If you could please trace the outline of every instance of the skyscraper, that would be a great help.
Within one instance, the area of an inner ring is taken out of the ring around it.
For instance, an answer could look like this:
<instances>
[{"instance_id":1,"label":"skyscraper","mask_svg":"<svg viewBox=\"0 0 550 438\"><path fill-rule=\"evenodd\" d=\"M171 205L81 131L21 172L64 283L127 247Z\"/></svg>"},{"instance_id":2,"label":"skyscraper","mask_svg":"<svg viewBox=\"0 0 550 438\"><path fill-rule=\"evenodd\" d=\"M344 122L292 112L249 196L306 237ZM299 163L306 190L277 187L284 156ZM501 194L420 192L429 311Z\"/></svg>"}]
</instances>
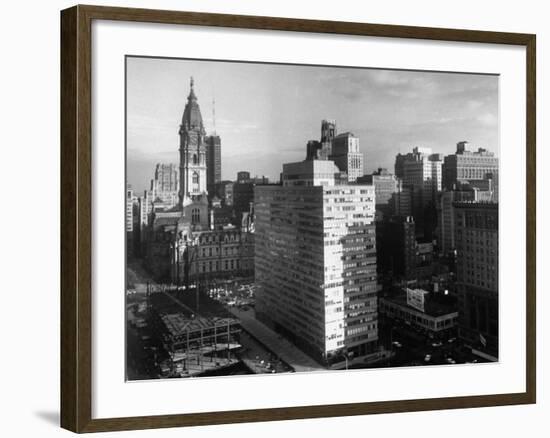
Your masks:
<instances>
[{"instance_id":1,"label":"skyscraper","mask_svg":"<svg viewBox=\"0 0 550 438\"><path fill-rule=\"evenodd\" d=\"M349 182L353 182L357 180L357 178L363 175L363 157L359 147L359 139L353 133L347 132L335 136L332 141L332 152L328 159L332 160L336 164L341 171L346 173Z\"/></svg>"},{"instance_id":2,"label":"skyscraper","mask_svg":"<svg viewBox=\"0 0 550 438\"><path fill-rule=\"evenodd\" d=\"M477 151L468 151L469 143L465 141L457 142L456 154L445 156L443 167L443 187L447 190L453 190L457 184L462 183L486 180L491 180L491 184L493 188L494 201L498 201L498 173L499 161L495 154L479 147Z\"/></svg>"},{"instance_id":3,"label":"skyscraper","mask_svg":"<svg viewBox=\"0 0 550 438\"><path fill-rule=\"evenodd\" d=\"M256 309L257 317L289 337L305 351L320 361L330 362L342 352L353 353L356 357L366 355L374 351L377 344L377 301L376 250L374 219L374 188L369 186L337 184L338 169L333 162L324 160L307 160L303 162L285 164L283 174L283 186L258 186L255 190L256 233L255 238L255 272L258 286Z\"/></svg>"},{"instance_id":4,"label":"skyscraper","mask_svg":"<svg viewBox=\"0 0 550 438\"><path fill-rule=\"evenodd\" d=\"M379 246L378 251L379 258L377 262L379 266L379 272L392 274L392 279L399 278L407 280L414 279L416 275L416 271L417 257L416 253L415 224L413 217L409 216L392 216L387 220L377 223L377 241Z\"/></svg>"},{"instance_id":5,"label":"skyscraper","mask_svg":"<svg viewBox=\"0 0 550 438\"><path fill-rule=\"evenodd\" d=\"M156 203L156 208L167 209L174 207L178 203L179 195L179 170L177 164L168 164L158 163L155 168L154 177L151 181L150 192L151 197L150 202Z\"/></svg>"},{"instance_id":6,"label":"skyscraper","mask_svg":"<svg viewBox=\"0 0 550 438\"><path fill-rule=\"evenodd\" d=\"M425 237L430 238L437 222L436 215L436 204L442 188L442 156L439 154L433 154L430 148L423 148L415 147L412 152L405 155L397 155L395 164L396 172L401 174L403 186L410 187L412 191L412 213L415 219L417 226L417 232L420 231Z\"/></svg>"},{"instance_id":7,"label":"skyscraper","mask_svg":"<svg viewBox=\"0 0 550 438\"><path fill-rule=\"evenodd\" d=\"M488 191L482 191L469 185L458 185L455 190L446 191L442 192L438 205L438 238L440 250L443 254L447 254L456 248L455 239L455 213L454 202L481 201L487 202L492 200L492 192Z\"/></svg>"},{"instance_id":8,"label":"skyscraper","mask_svg":"<svg viewBox=\"0 0 550 438\"><path fill-rule=\"evenodd\" d=\"M219 136L215 134L205 137L206 149L207 184L207 188L209 196L214 196L216 184L221 181L221 140Z\"/></svg>"},{"instance_id":9,"label":"skyscraper","mask_svg":"<svg viewBox=\"0 0 550 438\"><path fill-rule=\"evenodd\" d=\"M398 196L401 191L401 181L392 174L388 172L388 169L381 168L369 175L365 175L358 178L357 182L361 184L369 184L374 185L376 197L376 210L384 216L388 216L392 214L402 214L397 212L398 202Z\"/></svg>"}]
</instances>

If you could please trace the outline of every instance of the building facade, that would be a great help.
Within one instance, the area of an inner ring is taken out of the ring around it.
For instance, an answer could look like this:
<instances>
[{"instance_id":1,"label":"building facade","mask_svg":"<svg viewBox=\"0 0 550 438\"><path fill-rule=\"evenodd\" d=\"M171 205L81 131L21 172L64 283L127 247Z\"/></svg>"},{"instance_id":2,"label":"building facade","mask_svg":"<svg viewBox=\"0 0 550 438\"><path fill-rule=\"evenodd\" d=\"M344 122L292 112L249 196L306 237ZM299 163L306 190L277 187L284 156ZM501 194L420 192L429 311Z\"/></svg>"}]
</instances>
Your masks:
<instances>
[{"instance_id":1,"label":"building facade","mask_svg":"<svg viewBox=\"0 0 550 438\"><path fill-rule=\"evenodd\" d=\"M336 185L334 177L328 182L328 174L306 177L304 169L314 169L318 163L331 163L326 161L316 161L312 164L307 162L284 165L284 186L258 186L255 190L255 276L258 287L256 306L257 317L289 337L305 351L320 361L327 361L343 351L359 356L371 353L377 346L377 293L374 188L370 186L348 185ZM338 169L332 162L332 173Z\"/></svg>"},{"instance_id":2,"label":"building facade","mask_svg":"<svg viewBox=\"0 0 550 438\"><path fill-rule=\"evenodd\" d=\"M232 181L222 181L217 183L215 187L215 193L217 197L221 199L223 206L233 206L233 188L235 183Z\"/></svg>"},{"instance_id":3,"label":"building facade","mask_svg":"<svg viewBox=\"0 0 550 438\"><path fill-rule=\"evenodd\" d=\"M401 191L401 181L394 175L388 172L388 169L381 168L369 175L365 175L358 178L357 181L360 184L366 184L373 185L375 189L376 209L384 216L388 216L394 214L403 214L397 211L405 210L401 206L398 197Z\"/></svg>"},{"instance_id":4,"label":"building facade","mask_svg":"<svg viewBox=\"0 0 550 438\"><path fill-rule=\"evenodd\" d=\"M499 241L498 232L498 203L488 202L454 202L455 218L455 240L457 252L457 291L459 299L459 335L463 342L474 351L482 352L483 356L498 361L498 341L499 325L498 314L498 258Z\"/></svg>"},{"instance_id":5,"label":"building facade","mask_svg":"<svg viewBox=\"0 0 550 438\"><path fill-rule=\"evenodd\" d=\"M423 148L415 147L412 152L405 155L400 154L396 157L395 168L397 177L397 171L401 175L403 187L409 187L411 191L411 207L414 218L417 225L417 232L426 238L430 239L437 223L436 207L439 195L442 189L442 169L443 157L439 154L433 154L430 148Z\"/></svg>"},{"instance_id":6,"label":"building facade","mask_svg":"<svg viewBox=\"0 0 550 438\"><path fill-rule=\"evenodd\" d=\"M221 159L221 141L220 136L214 134L205 137L206 149L207 184L207 190L211 197L215 194L215 185L221 181L222 164Z\"/></svg>"},{"instance_id":7,"label":"building facade","mask_svg":"<svg viewBox=\"0 0 550 438\"><path fill-rule=\"evenodd\" d=\"M171 164L159 163L155 166L154 177L152 180L150 188L152 200L167 205L169 209L176 205L177 205L179 189L179 170L177 164Z\"/></svg>"},{"instance_id":8,"label":"building facade","mask_svg":"<svg viewBox=\"0 0 550 438\"><path fill-rule=\"evenodd\" d=\"M499 159L493 153L481 148L476 151L469 151L469 142L463 141L457 144L456 154L445 157L443 168L443 185L446 190L453 190L457 184L485 180L491 180L492 188L494 192L494 199L498 202L498 177Z\"/></svg>"},{"instance_id":9,"label":"building facade","mask_svg":"<svg viewBox=\"0 0 550 438\"><path fill-rule=\"evenodd\" d=\"M415 279L416 275L417 255L415 225L413 216L393 216L384 221L377 223L378 261L379 272L386 274L391 274L392 278L407 280Z\"/></svg>"},{"instance_id":10,"label":"building facade","mask_svg":"<svg viewBox=\"0 0 550 438\"><path fill-rule=\"evenodd\" d=\"M179 131L180 143L179 147L180 157L180 173L179 208L184 210L187 205L194 203L203 205L207 194L207 178L205 130L200 109L197 98L194 91L194 81L191 77L190 84L190 91L182 118Z\"/></svg>"},{"instance_id":11,"label":"building facade","mask_svg":"<svg viewBox=\"0 0 550 438\"><path fill-rule=\"evenodd\" d=\"M332 151L329 160L332 160L341 171L346 173L349 182L354 182L363 175L363 155L360 150L359 143L359 139L353 133L347 132L335 136L332 141Z\"/></svg>"},{"instance_id":12,"label":"building facade","mask_svg":"<svg viewBox=\"0 0 550 438\"><path fill-rule=\"evenodd\" d=\"M491 190L482 191L469 185L465 185L459 184L456 190L444 191L441 195L438 204L438 243L440 252L444 254L448 254L454 251L456 247L455 240L455 221L456 217L454 207L455 202L467 202L471 201L484 202L488 202L493 200L493 194Z\"/></svg>"}]
</instances>

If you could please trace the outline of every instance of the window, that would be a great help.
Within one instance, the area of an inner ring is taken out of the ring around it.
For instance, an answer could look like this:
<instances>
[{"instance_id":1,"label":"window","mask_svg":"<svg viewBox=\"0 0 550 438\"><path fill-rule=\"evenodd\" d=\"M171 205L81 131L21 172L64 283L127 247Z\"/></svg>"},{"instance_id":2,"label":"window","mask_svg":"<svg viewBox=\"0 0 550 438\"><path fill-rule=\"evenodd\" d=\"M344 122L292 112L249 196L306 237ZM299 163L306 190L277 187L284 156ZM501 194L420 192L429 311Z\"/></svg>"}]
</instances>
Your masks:
<instances>
[{"instance_id":1,"label":"window","mask_svg":"<svg viewBox=\"0 0 550 438\"><path fill-rule=\"evenodd\" d=\"M197 172L194 172L192 176L192 191L194 192L198 192L199 190L199 176Z\"/></svg>"},{"instance_id":2,"label":"window","mask_svg":"<svg viewBox=\"0 0 550 438\"><path fill-rule=\"evenodd\" d=\"M200 223L200 211L198 208L194 208L193 210L192 208L191 216L192 224L196 224Z\"/></svg>"}]
</instances>

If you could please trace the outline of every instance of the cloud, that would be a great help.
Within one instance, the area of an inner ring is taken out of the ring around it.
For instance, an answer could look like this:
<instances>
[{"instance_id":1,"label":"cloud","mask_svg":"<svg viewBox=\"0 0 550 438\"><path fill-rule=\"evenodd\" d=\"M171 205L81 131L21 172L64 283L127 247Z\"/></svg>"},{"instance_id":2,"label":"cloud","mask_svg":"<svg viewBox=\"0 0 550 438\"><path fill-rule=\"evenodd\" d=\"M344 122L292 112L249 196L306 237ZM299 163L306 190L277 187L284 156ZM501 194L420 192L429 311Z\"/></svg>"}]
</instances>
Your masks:
<instances>
[{"instance_id":1,"label":"cloud","mask_svg":"<svg viewBox=\"0 0 550 438\"><path fill-rule=\"evenodd\" d=\"M495 114L491 113L485 113L477 116L476 119L477 121L486 126L496 126L498 123L498 118Z\"/></svg>"}]
</instances>

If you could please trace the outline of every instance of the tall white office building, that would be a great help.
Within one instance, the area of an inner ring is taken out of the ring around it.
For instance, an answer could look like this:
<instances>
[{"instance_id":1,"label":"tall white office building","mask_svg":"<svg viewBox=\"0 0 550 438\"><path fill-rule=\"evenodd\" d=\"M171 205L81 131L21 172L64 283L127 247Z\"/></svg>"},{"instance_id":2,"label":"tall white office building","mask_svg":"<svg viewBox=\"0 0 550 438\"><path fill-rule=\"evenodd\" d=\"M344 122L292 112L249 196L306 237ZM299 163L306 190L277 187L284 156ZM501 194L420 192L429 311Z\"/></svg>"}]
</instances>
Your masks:
<instances>
[{"instance_id":1,"label":"tall white office building","mask_svg":"<svg viewBox=\"0 0 550 438\"><path fill-rule=\"evenodd\" d=\"M371 185L355 185L339 184L339 168L330 160L307 160L303 162L284 164L282 186L256 186L255 191L255 271L257 286L256 313L258 318L290 338L298 346L321 362L331 362L344 353L353 353L354 357L367 355L376 349L378 336L377 305L376 246L374 219L375 211L375 188Z\"/></svg>"}]
</instances>

